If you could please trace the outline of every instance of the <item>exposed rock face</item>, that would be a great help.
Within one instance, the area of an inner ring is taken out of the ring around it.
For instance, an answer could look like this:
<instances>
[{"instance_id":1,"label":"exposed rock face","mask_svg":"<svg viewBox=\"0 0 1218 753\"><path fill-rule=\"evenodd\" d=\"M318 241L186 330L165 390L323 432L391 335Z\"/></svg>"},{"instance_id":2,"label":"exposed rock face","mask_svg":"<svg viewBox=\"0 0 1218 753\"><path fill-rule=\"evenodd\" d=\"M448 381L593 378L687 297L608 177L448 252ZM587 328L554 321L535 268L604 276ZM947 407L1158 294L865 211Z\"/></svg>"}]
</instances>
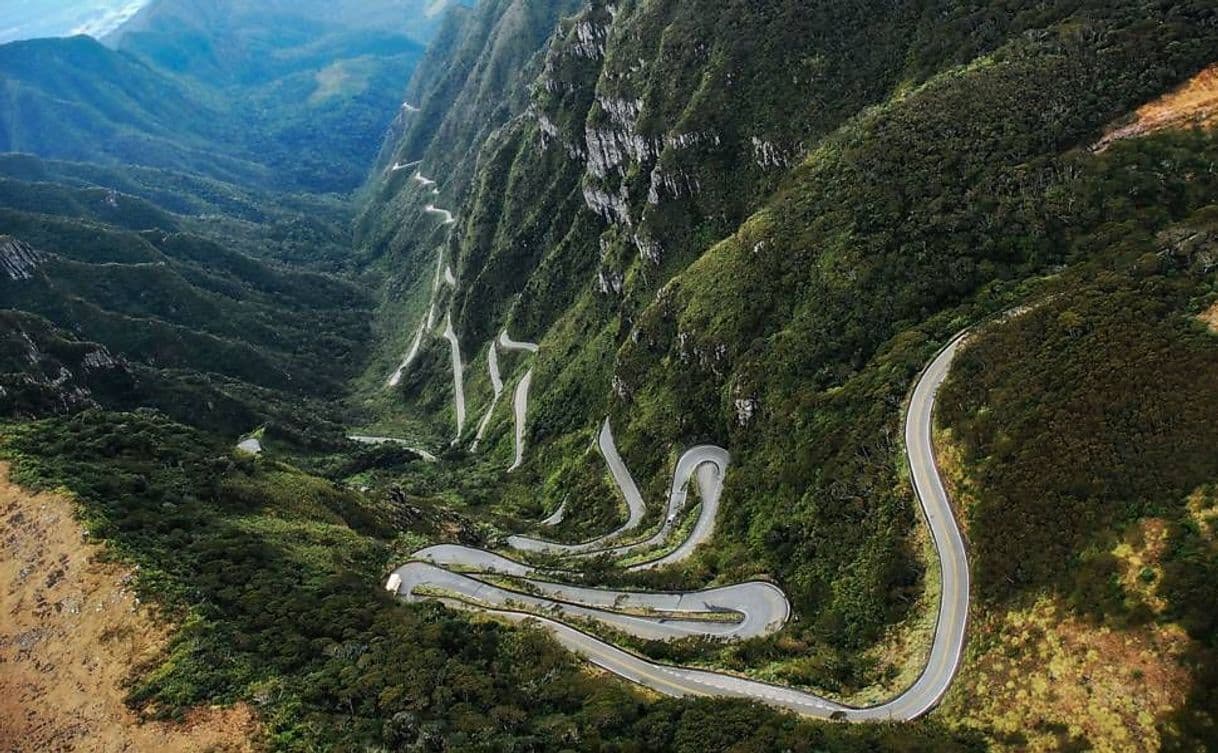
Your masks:
<instances>
[{"instance_id":1,"label":"exposed rock face","mask_svg":"<svg viewBox=\"0 0 1218 753\"><path fill-rule=\"evenodd\" d=\"M606 27L588 20L584 20L578 23L575 28L577 42L572 46L575 54L591 59L599 59L604 57L608 35L608 31Z\"/></svg>"},{"instance_id":2,"label":"exposed rock face","mask_svg":"<svg viewBox=\"0 0 1218 753\"><path fill-rule=\"evenodd\" d=\"M125 364L122 360L115 358L104 346L99 348L86 354L82 361L82 366L86 371L116 368L124 368Z\"/></svg>"},{"instance_id":3,"label":"exposed rock face","mask_svg":"<svg viewBox=\"0 0 1218 753\"><path fill-rule=\"evenodd\" d=\"M697 178L681 170L673 172L665 172L658 164L651 172L648 196L648 203L654 206L659 205L664 198L677 199L684 197L696 195L700 190L701 186Z\"/></svg>"},{"instance_id":4,"label":"exposed rock face","mask_svg":"<svg viewBox=\"0 0 1218 753\"><path fill-rule=\"evenodd\" d=\"M0 416L38 416L62 414L97 406L94 389L108 394L119 385L131 385L134 378L126 361L101 345L75 340L66 333L52 329L44 320L14 312L0 312Z\"/></svg>"},{"instance_id":5,"label":"exposed rock face","mask_svg":"<svg viewBox=\"0 0 1218 753\"><path fill-rule=\"evenodd\" d=\"M759 407L759 401L754 398L743 398L734 400L737 419L737 424L741 427L747 426L753 419Z\"/></svg>"},{"instance_id":6,"label":"exposed rock face","mask_svg":"<svg viewBox=\"0 0 1218 753\"><path fill-rule=\"evenodd\" d=\"M775 168L779 169L789 167L794 161L793 155L787 150L769 141L753 136L751 140L755 164L764 169Z\"/></svg>"},{"instance_id":7,"label":"exposed rock face","mask_svg":"<svg viewBox=\"0 0 1218 753\"><path fill-rule=\"evenodd\" d=\"M10 280L18 281L31 279L35 271L43 259L43 255L24 242L7 236L0 236L0 271L7 275Z\"/></svg>"},{"instance_id":8,"label":"exposed rock face","mask_svg":"<svg viewBox=\"0 0 1218 753\"><path fill-rule=\"evenodd\" d=\"M590 185L585 185L583 191L585 202L589 209L608 222L629 227L633 225L624 185L618 194L612 194L600 188Z\"/></svg>"}]
</instances>

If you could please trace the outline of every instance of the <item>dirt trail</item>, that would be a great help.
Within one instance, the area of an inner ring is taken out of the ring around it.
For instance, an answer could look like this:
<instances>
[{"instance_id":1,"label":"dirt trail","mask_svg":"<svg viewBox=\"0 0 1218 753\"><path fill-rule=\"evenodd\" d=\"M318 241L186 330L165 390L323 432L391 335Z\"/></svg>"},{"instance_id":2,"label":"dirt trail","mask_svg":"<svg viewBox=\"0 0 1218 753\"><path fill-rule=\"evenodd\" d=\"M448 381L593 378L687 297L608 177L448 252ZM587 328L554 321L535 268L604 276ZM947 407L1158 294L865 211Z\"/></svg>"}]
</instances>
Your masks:
<instances>
[{"instance_id":1,"label":"dirt trail","mask_svg":"<svg viewBox=\"0 0 1218 753\"><path fill-rule=\"evenodd\" d=\"M75 753L116 753L128 751L252 753L259 726L249 707L197 710L181 724L142 723L124 704L125 686L132 672L158 659L172 628L156 622L149 610L139 605L129 585L130 569L100 561L101 547L85 542L70 501L54 494L31 494L8 482L9 466L0 462L0 753L71 751Z\"/></svg>"}]
</instances>

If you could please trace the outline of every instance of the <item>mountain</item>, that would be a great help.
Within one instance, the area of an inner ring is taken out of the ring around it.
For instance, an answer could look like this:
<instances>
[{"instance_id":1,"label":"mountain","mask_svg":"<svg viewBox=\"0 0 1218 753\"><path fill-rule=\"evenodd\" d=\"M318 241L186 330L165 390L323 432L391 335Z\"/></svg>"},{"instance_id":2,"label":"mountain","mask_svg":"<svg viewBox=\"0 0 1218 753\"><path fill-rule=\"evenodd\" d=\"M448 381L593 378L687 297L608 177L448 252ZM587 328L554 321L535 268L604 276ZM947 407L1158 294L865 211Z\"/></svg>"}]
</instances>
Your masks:
<instances>
[{"instance_id":1,"label":"mountain","mask_svg":"<svg viewBox=\"0 0 1218 753\"><path fill-rule=\"evenodd\" d=\"M86 34L96 37L101 37L115 30L140 10L147 0L24 0L18 3L8 3L4 8L0 8L0 44L26 39Z\"/></svg>"},{"instance_id":2,"label":"mountain","mask_svg":"<svg viewBox=\"0 0 1218 753\"><path fill-rule=\"evenodd\" d=\"M623 458L653 498L663 498L669 467L681 449L706 443L731 449L734 462L723 495L734 500L715 536L682 577L652 578L647 586L669 590L720 578L777 577L800 615L790 655L773 646L765 674L817 687L860 690L909 671L874 659L892 637L919 624L932 571L902 477L901 407L917 373L962 326L1082 279L1098 265L1130 273L1123 259L1160 249L1154 238L1212 201L1192 170L1157 184L1151 199L1131 164L1163 151L1209 164L1209 141L1167 148L1157 138L1122 145L1120 156L1091 149L1138 106L1182 83L1218 58L1210 11L1202 2L1157 11L1142 3L1068 3L1028 13L992 5L774 2L588 4L558 20L544 44L532 30L511 32L522 11L518 3L485 3L437 40L453 63L439 72L423 63L410 89L423 109L388 145L382 165L420 163L409 170L381 173L361 222L361 243L391 277L381 323L387 343L365 383L380 387L423 327L422 345L389 401L369 393L367 404L438 437L462 436L447 342L440 336L449 310L465 368L465 416L492 415L484 454L509 464L515 439L508 411L495 412L486 358L501 331L539 344L524 445L532 449L501 495L521 526L563 508L562 541L585 541L622 519L591 444L608 415ZM1014 589L991 604L996 616L1030 591ZM456 286L431 285L435 264L451 267ZM458 222L443 228L429 205L450 210ZM1112 235L1115 227L1140 228L1124 247ZM507 96L485 99L491 81L510 87ZM1139 197L1113 204L1106 197L1129 189ZM713 650L700 661L739 666ZM535 51L496 65L500 51ZM1092 540L1076 539L1070 557Z\"/></svg>"},{"instance_id":3,"label":"mountain","mask_svg":"<svg viewBox=\"0 0 1218 753\"><path fill-rule=\"evenodd\" d=\"M21 390L7 389L19 415L39 416L58 399L67 410L94 404L114 409L153 405L184 421L234 436L263 424L277 426L280 435L305 443L342 441L337 413L320 403L342 393L369 333L364 322L370 301L352 284L320 274L280 268L232 249L245 247L222 238L213 241L202 234L219 222L203 224L112 188L78 188L52 183L0 178L0 225L6 234L0 246L0 288L7 309L13 309L4 333L14 359L0 372L40 393L59 393L59 397L21 397ZM66 386L99 370L96 366L81 367L81 347L104 354L105 375L120 365L127 389ZM43 358L64 352L76 352L76 362Z\"/></svg>"},{"instance_id":4,"label":"mountain","mask_svg":"<svg viewBox=\"0 0 1218 753\"><path fill-rule=\"evenodd\" d=\"M268 750L553 751L1202 751L1216 748L1218 542L1218 135L1214 129L1218 20L1208 1L1076 0L1036 3L840 0L483 0L475 2L156 0L103 44L80 38L0 46L8 102L0 112L15 151L0 158L0 454L16 484L64 493L92 538L135 571L131 587L176 624L166 649L130 676L128 702L141 718L197 718L200 706L230 705L249 714ZM56 708L26 697L12 729L56 729ZM22 640L0 634L0 661L26 661Z\"/></svg>"},{"instance_id":5,"label":"mountain","mask_svg":"<svg viewBox=\"0 0 1218 753\"><path fill-rule=\"evenodd\" d=\"M0 148L7 152L28 152L61 159L120 162L135 161L170 168L197 168L224 179L257 180L262 170L240 157L216 158L210 147L223 138L218 111L203 106L178 83L127 55L115 54L91 38L81 38L35 40L0 46L0 79L3 83L3 101L0 105Z\"/></svg>"},{"instance_id":6,"label":"mountain","mask_svg":"<svg viewBox=\"0 0 1218 753\"><path fill-rule=\"evenodd\" d=\"M314 35L318 27L342 30L393 30L422 42L428 42L450 8L461 7L462 3L455 0L338 0L334 2L275 0L153 0L104 40L115 46L142 45L160 37L165 44L173 37L201 39L209 38L227 51L235 49L229 45L265 43L276 49L288 49L301 40L284 33L294 26L308 29ZM230 58L217 63L236 69L238 61ZM289 24L289 28L276 31L276 24ZM284 34L278 42L274 38L274 33ZM242 53L253 53L253 48L245 48Z\"/></svg>"},{"instance_id":7,"label":"mountain","mask_svg":"<svg viewBox=\"0 0 1218 753\"><path fill-rule=\"evenodd\" d=\"M0 149L60 160L141 164L277 190L347 193L359 187L401 100L401 92L423 48L418 40L397 28L413 17L403 7L396 27L386 16L380 27L332 27L324 14L308 15L306 6L286 5L275 16L254 14L249 7L167 0L153 4L120 30L115 51L88 37L36 40L0 46ZM266 31L256 38L240 33L249 27ZM194 62L176 59L194 49ZM426 39L426 24L414 30Z\"/></svg>"}]
</instances>

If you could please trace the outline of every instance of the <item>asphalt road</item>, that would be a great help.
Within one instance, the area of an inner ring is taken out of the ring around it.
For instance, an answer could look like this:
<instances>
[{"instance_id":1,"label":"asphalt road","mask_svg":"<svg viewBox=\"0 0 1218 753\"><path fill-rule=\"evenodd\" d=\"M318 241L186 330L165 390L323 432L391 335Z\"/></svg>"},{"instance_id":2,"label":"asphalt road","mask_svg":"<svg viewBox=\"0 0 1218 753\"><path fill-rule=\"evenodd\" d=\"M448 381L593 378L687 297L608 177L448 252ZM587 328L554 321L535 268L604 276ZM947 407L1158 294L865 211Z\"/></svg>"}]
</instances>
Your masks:
<instances>
[{"instance_id":1,"label":"asphalt road","mask_svg":"<svg viewBox=\"0 0 1218 753\"><path fill-rule=\"evenodd\" d=\"M523 351L536 354L539 350L540 346L534 343L514 341L509 335L505 329L501 334L499 339L499 343L502 348L509 351Z\"/></svg>"},{"instance_id":2,"label":"asphalt road","mask_svg":"<svg viewBox=\"0 0 1218 753\"><path fill-rule=\"evenodd\" d=\"M659 558L630 566L630 570L653 569L685 560L699 546L711 538L719 506L723 479L730 462L730 455L722 448L706 445L694 447L681 455L675 470L664 519L659 529L648 538L618 546L611 545L639 526L646 512L646 506L636 483L617 450L609 420L605 420L599 436L598 445L614 480L625 500L629 511L627 520L619 529L594 540L578 544L561 544L524 536L509 537L508 544L511 548L527 552L586 558L609 555L615 559L627 558L637 553L663 547L680 521L688 501L689 482L693 479L698 483L702 502L701 512L690 536L673 551Z\"/></svg>"},{"instance_id":3,"label":"asphalt road","mask_svg":"<svg viewBox=\"0 0 1218 753\"><path fill-rule=\"evenodd\" d=\"M423 337L426 331L426 321L421 323L419 328L408 352L399 366L390 377L387 384L390 388L397 387L401 382L407 368L411 365L418 354L421 348Z\"/></svg>"},{"instance_id":4,"label":"asphalt road","mask_svg":"<svg viewBox=\"0 0 1218 753\"><path fill-rule=\"evenodd\" d=\"M464 429L466 417L466 404L464 391L463 366L460 349L460 344L453 327L451 312L446 318L445 330L443 335L450 345L452 361L453 378L454 403L456 422L456 435L454 443L460 440Z\"/></svg>"},{"instance_id":5,"label":"asphalt road","mask_svg":"<svg viewBox=\"0 0 1218 753\"><path fill-rule=\"evenodd\" d=\"M919 378L910 399L905 424L906 447L912 482L940 559L941 595L929 663L914 684L891 701L867 708L851 708L803 691L714 672L657 664L609 644L556 618L586 618L615 628L659 634L736 637L741 628L755 614L750 630L773 630L780 626L773 585L757 583L686 594L629 594L541 581L530 567L496 554L462 547L434 547L418 553L416 561L391 575L390 586L405 598L419 598L413 591L427 585L467 596L480 604L475 607L460 601L462 608L475 608L514 621L534 621L549 630L562 645L608 671L667 695L737 697L750 699L812 717L857 721L910 720L925 714L942 699L959 669L967 624L970 578L965 546L935 462L932 431L936 396L964 339L963 333L938 355ZM702 497L702 511L689 538L667 556L635 567L660 567L682 559L712 535L729 456L722 448L703 446L686 452L677 465L664 528L671 529L684 506L687 483L696 477ZM530 594L508 591L479 580L478 573L505 573L529 579ZM725 610L741 616L738 621L707 621L681 615L683 603L694 612ZM633 480L623 464L614 476L629 501ZM656 610L661 605L662 616L622 613L622 609ZM455 573L446 567L474 572Z\"/></svg>"},{"instance_id":6,"label":"asphalt road","mask_svg":"<svg viewBox=\"0 0 1218 753\"><path fill-rule=\"evenodd\" d=\"M669 640L706 635L724 640L760 637L779 631L789 618L790 606L781 590L771 584L758 581L688 593L639 593L573 586L531 578L535 571L517 562L506 566L498 561L482 574L452 572L441 565L465 564L479 558L475 549L464 552L454 551L429 557L427 549L417 555L419 559L396 570L390 580L397 594L407 599L440 598L455 606L525 611L590 621L646 640ZM528 590L518 590L487 582L487 576L506 571L522 579ZM415 589L427 589L423 595L415 596Z\"/></svg>"},{"instance_id":7,"label":"asphalt road","mask_svg":"<svg viewBox=\"0 0 1218 753\"><path fill-rule=\"evenodd\" d=\"M441 216L443 219L442 225L451 225L456 223L456 220L453 214L448 210L442 209L437 207L432 204L428 204L425 208L425 213L435 214Z\"/></svg>"},{"instance_id":8,"label":"asphalt road","mask_svg":"<svg viewBox=\"0 0 1218 753\"><path fill-rule=\"evenodd\" d=\"M533 376L533 370L529 369L518 384L515 391L513 404L515 421L515 455L513 464L508 469L509 474L523 465L524 459L527 414L529 394Z\"/></svg>"},{"instance_id":9,"label":"asphalt road","mask_svg":"<svg viewBox=\"0 0 1218 753\"><path fill-rule=\"evenodd\" d=\"M514 463L508 468L509 473L516 470L523 465L524 459L527 415L529 395L533 376L533 370L529 369L518 384L514 393L513 407L515 426L515 450ZM514 341L504 329L499 338L497 346L508 352L524 352L535 354L539 351L539 345L534 343Z\"/></svg>"},{"instance_id":10,"label":"asphalt road","mask_svg":"<svg viewBox=\"0 0 1218 753\"><path fill-rule=\"evenodd\" d=\"M407 440L388 437L371 436L361 435L351 435L347 439L361 444L372 445L396 444L414 452L426 461L432 463L438 462L438 458L433 454L425 450L410 446Z\"/></svg>"},{"instance_id":11,"label":"asphalt road","mask_svg":"<svg viewBox=\"0 0 1218 753\"><path fill-rule=\"evenodd\" d=\"M476 452L487 431L495 409L505 389L498 362L498 350L496 343L492 340L488 352L488 364L489 376L492 384L493 394L492 400L478 426L474 442L470 448L471 452Z\"/></svg>"}]
</instances>

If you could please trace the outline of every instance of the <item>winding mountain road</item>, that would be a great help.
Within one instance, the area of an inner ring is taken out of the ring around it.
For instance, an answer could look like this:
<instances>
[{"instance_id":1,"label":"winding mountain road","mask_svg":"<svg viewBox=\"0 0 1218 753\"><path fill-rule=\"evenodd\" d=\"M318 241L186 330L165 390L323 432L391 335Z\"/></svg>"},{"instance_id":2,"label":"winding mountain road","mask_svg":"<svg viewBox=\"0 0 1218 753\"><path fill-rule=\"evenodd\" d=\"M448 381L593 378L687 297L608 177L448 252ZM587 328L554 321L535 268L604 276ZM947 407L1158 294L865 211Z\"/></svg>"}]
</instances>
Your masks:
<instances>
[{"instance_id":1,"label":"winding mountain road","mask_svg":"<svg viewBox=\"0 0 1218 753\"><path fill-rule=\"evenodd\" d=\"M614 531L587 542L579 544L560 544L523 536L512 536L507 540L511 548L522 551L567 556L593 556L607 552L609 543L636 529L641 523L646 512L646 505L636 483L617 450L609 419L605 419L598 436L598 448L606 462L615 483L625 500L628 512L626 521ZM674 479L674 488L678 480Z\"/></svg>"},{"instance_id":2,"label":"winding mountain road","mask_svg":"<svg viewBox=\"0 0 1218 753\"><path fill-rule=\"evenodd\" d=\"M401 363L388 380L387 384L390 388L397 387L401 382L405 372L413 362L418 355L421 348L423 338L427 328L425 321L421 323L419 328L408 352Z\"/></svg>"},{"instance_id":3,"label":"winding mountain road","mask_svg":"<svg viewBox=\"0 0 1218 753\"><path fill-rule=\"evenodd\" d=\"M456 546L423 549L390 576L386 587L405 600L438 599L453 607L489 613L514 622L532 621L545 627L564 646L601 668L666 695L746 698L811 717L864 721L913 720L939 704L958 671L964 645L969 606L970 576L965 546L935 462L932 431L936 396L968 331L944 348L920 376L912 391L905 419L905 438L912 483L939 557L941 588L934 639L925 669L908 689L884 704L855 709L796 688L778 686L738 676L656 663L617 647L577 626L592 624L653 641L695 636L726 640L765 636L780 630L790 617L790 604L775 585L758 581L694 592L664 594L617 591L565 584L549 578L565 575L560 569L544 572L496 553ZM524 536L509 537L508 546L517 551L575 559L606 556L633 571L657 569L683 562L713 536L730 456L723 448L705 445L689 449L678 458L663 519L652 535L634 542L627 539L645 520L647 505L617 449L607 418L598 437L598 446L628 507L627 521L615 531L582 544L562 544ZM496 350L538 352L537 344L514 341L504 330L488 356L495 396L475 438L475 448L504 389ZM466 411L461 354L450 311L446 316L444 336L451 345L458 443L464 430ZM404 362L389 382L394 385L416 354L425 331L434 327L441 281L455 287L456 280L442 255L438 261L429 314ZM528 400L533 372L530 368L516 387L514 403L516 456L509 472L523 463ZM697 483L701 510L685 538L667 551L689 505L689 483ZM428 203L425 212L442 216L444 225L456 224L452 213ZM542 524L557 525L566 517L565 503ZM414 181L436 193L436 182L416 171ZM395 440L372 437L352 437L357 441L375 443Z\"/></svg>"},{"instance_id":4,"label":"winding mountain road","mask_svg":"<svg viewBox=\"0 0 1218 753\"><path fill-rule=\"evenodd\" d=\"M920 375L910 398L905 421L906 448L913 486L939 556L941 590L934 639L926 667L912 686L887 703L855 709L795 688L783 687L732 675L660 664L623 650L561 620L580 619L640 636L692 634L715 638L741 637L742 626L760 608L764 629L754 620L749 630L775 630L780 627L773 595L753 584L682 594L625 594L543 581L531 567L494 553L460 547L431 547L390 577L388 588L407 600L439 598L455 606L487 612L514 622L532 621L545 627L561 644L596 665L623 678L671 696L743 697L810 717L865 721L915 720L938 704L954 679L963 653L968 614L970 577L965 546L935 462L932 431L936 396L967 333L955 338ZM635 570L658 568L683 561L712 536L730 455L720 447L700 446L683 453L675 471L666 516L659 532L646 541L605 549L608 537L582 545L562 545L517 536L508 545L521 550L579 557L595 552L621 558L665 544L687 503L686 490L691 479L700 485L701 512L688 538L666 555L630 566ZM611 459L612 434L606 421L601 450L633 514L632 498L642 499L621 458ZM498 573L524 579L529 593L520 593L486 581ZM706 618L711 611L738 616L726 621Z\"/></svg>"},{"instance_id":5,"label":"winding mountain road","mask_svg":"<svg viewBox=\"0 0 1218 753\"><path fill-rule=\"evenodd\" d=\"M499 367L496 343L491 341L488 351L488 367L493 393L492 401L478 426L474 442L469 451L476 452L487 431L495 409L505 389Z\"/></svg>"},{"instance_id":6,"label":"winding mountain road","mask_svg":"<svg viewBox=\"0 0 1218 753\"><path fill-rule=\"evenodd\" d=\"M529 368L518 384L514 393L513 408L515 427L515 455L513 464L508 468L508 474L523 466L524 458L528 402L533 376L533 369ZM500 335L497 346L508 352L524 352L535 354L539 351L539 345L534 343L514 341L508 334L507 330L503 330Z\"/></svg>"},{"instance_id":7,"label":"winding mountain road","mask_svg":"<svg viewBox=\"0 0 1218 753\"><path fill-rule=\"evenodd\" d=\"M513 464L507 469L509 473L519 469L524 464L524 456L526 436L526 426L528 402L534 370L529 369L518 384L515 391L513 403L515 422L515 455Z\"/></svg>"},{"instance_id":8,"label":"winding mountain road","mask_svg":"<svg viewBox=\"0 0 1218 753\"><path fill-rule=\"evenodd\" d=\"M536 354L535 353L539 352L540 346L534 343L514 341L505 329L501 334L499 340L499 344L504 350L511 351L523 351Z\"/></svg>"},{"instance_id":9,"label":"winding mountain road","mask_svg":"<svg viewBox=\"0 0 1218 753\"><path fill-rule=\"evenodd\" d=\"M398 445L417 454L425 461L429 463L437 463L438 459L435 455L425 450L411 446L408 440L388 437L357 435L350 435L347 439L361 444L375 446L390 444Z\"/></svg>"},{"instance_id":10,"label":"winding mountain road","mask_svg":"<svg viewBox=\"0 0 1218 753\"><path fill-rule=\"evenodd\" d=\"M418 552L415 560L395 571L398 594L412 594L416 589L444 594L438 598L463 608L485 606L497 609L530 609L594 622L646 640L666 640L708 635L727 640L761 637L778 632L790 617L790 605L782 591L772 584L758 581L688 593L645 593L589 588L542 580L534 569L506 558L456 546L444 546ZM528 591L488 582L494 575L509 575L521 580ZM462 565L471 561L483 563L481 574L458 573L443 568Z\"/></svg>"},{"instance_id":11,"label":"winding mountain road","mask_svg":"<svg viewBox=\"0 0 1218 753\"><path fill-rule=\"evenodd\" d=\"M446 318L445 330L443 336L450 344L452 359L454 400L456 423L456 435L454 443L460 440L465 425L466 415L466 407L463 377L463 366L459 342L452 324L452 317L451 312Z\"/></svg>"},{"instance_id":12,"label":"winding mountain road","mask_svg":"<svg viewBox=\"0 0 1218 753\"><path fill-rule=\"evenodd\" d=\"M451 225L456 223L455 216L448 210L438 208L431 204L428 204L425 208L425 212L442 216L444 225Z\"/></svg>"}]
</instances>

